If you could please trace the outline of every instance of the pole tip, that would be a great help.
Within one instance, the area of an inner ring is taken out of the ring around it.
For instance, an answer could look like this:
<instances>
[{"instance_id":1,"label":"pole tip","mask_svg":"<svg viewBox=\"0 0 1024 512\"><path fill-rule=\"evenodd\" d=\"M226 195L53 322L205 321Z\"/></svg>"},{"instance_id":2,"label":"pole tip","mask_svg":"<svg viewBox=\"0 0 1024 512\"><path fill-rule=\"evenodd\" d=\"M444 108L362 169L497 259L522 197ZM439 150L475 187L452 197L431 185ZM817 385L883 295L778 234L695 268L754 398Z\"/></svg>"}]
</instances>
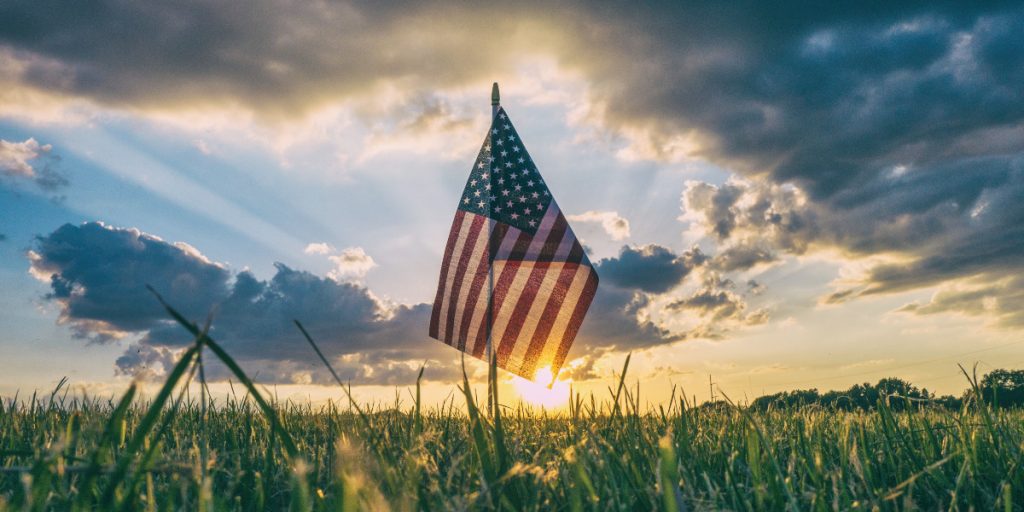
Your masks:
<instances>
[{"instance_id":1,"label":"pole tip","mask_svg":"<svg viewBox=\"0 0 1024 512\"><path fill-rule=\"evenodd\" d=\"M491 99L493 105L500 105L500 97L498 83L494 82L492 86Z\"/></svg>"}]
</instances>

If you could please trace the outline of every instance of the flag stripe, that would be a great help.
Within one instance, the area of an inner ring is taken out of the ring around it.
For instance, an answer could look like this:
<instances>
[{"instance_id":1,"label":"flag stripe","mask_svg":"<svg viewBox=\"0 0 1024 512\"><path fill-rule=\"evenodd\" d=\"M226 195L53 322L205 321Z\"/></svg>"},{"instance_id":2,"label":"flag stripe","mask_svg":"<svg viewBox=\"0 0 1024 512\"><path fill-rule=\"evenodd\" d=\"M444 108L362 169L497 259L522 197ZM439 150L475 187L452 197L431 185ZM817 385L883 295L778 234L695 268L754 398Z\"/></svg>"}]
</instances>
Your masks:
<instances>
[{"instance_id":1,"label":"flag stripe","mask_svg":"<svg viewBox=\"0 0 1024 512\"><path fill-rule=\"evenodd\" d=\"M552 372L556 371L561 365L554 362L554 355L558 352L576 305L582 300L589 275L594 271L587 265L575 265L575 271L572 275L572 279L567 289L565 301L556 313L555 320L547 337L547 342L544 346L539 360L534 362L552 362Z\"/></svg>"},{"instance_id":2,"label":"flag stripe","mask_svg":"<svg viewBox=\"0 0 1024 512\"><path fill-rule=\"evenodd\" d=\"M534 264L527 281L527 285L515 303L515 307L512 313L512 320L508 328L498 332L502 332L501 347L510 346L504 351L506 355L511 355L514 351L521 330L528 317L532 305L544 281L545 274L548 270L546 265ZM554 240L558 240L564 235L565 229L564 217L558 216L564 219L562 223L555 222L556 218L551 220L554 225L546 239L539 239L535 237L530 247L545 245ZM541 260L536 263L545 263ZM528 339L525 343L529 343Z\"/></svg>"},{"instance_id":3,"label":"flag stripe","mask_svg":"<svg viewBox=\"0 0 1024 512\"><path fill-rule=\"evenodd\" d=\"M449 296L454 300L449 300L444 332L445 342L454 346L455 341L453 327L456 314L464 305L458 302L465 274L469 266L469 260L481 229L483 225L484 217L471 214L470 227L462 249L460 258L455 264L456 271Z\"/></svg>"},{"instance_id":4,"label":"flag stripe","mask_svg":"<svg viewBox=\"0 0 1024 512\"><path fill-rule=\"evenodd\" d=\"M514 347L514 338L508 341L507 335L510 325L518 331L514 324L515 306L529 284L528 280L532 273L535 262L517 261L514 265L513 278L507 288L504 299L500 302L495 302L496 308L493 327L493 342L496 352L498 364L505 365ZM504 271L508 271L508 265Z\"/></svg>"},{"instance_id":5,"label":"flag stripe","mask_svg":"<svg viewBox=\"0 0 1024 512\"><path fill-rule=\"evenodd\" d=\"M455 243L462 226L463 219L466 214L463 210L457 210L456 215L453 221L449 234L448 239L443 257L439 280L439 284L431 316L429 331L430 335L436 338L438 335L439 306L445 291L445 285Z\"/></svg>"},{"instance_id":6,"label":"flag stripe","mask_svg":"<svg viewBox=\"0 0 1024 512\"><path fill-rule=\"evenodd\" d=\"M459 349L464 351L468 349L472 350L479 324L486 313L487 306L490 296L484 289L490 273L490 258L485 254L481 257L471 284L459 333ZM480 238L487 238L489 247L496 247L503 238L508 227L506 224L498 224L490 219L490 237L484 232ZM469 338L470 333L474 334L473 338Z\"/></svg>"},{"instance_id":7,"label":"flag stripe","mask_svg":"<svg viewBox=\"0 0 1024 512\"><path fill-rule=\"evenodd\" d=\"M534 373L537 365L545 346L554 344L547 341L559 312L564 304L574 304L569 295L571 285L575 276L582 271L586 271L590 269L581 269L579 265L571 263L566 263L558 274L557 282L545 304L536 328L529 342L529 346L526 352L524 368L527 373Z\"/></svg>"},{"instance_id":8,"label":"flag stripe","mask_svg":"<svg viewBox=\"0 0 1024 512\"><path fill-rule=\"evenodd\" d=\"M456 217L459 219L458 226L453 225L452 231L457 233L455 237L454 243L450 244L446 251L449 262L444 273L444 278L439 285L444 291L439 302L435 303L435 307L432 316L438 316L438 326L436 334L436 338L442 341L446 341L447 335L443 331L444 323L440 312L447 311L448 305L451 301L451 290L455 277L455 272L453 272L453 266L457 265L460 256L468 234L468 226L467 217L473 214L465 214Z\"/></svg>"},{"instance_id":9,"label":"flag stripe","mask_svg":"<svg viewBox=\"0 0 1024 512\"><path fill-rule=\"evenodd\" d=\"M456 312L452 335L452 345L464 351L466 342L465 334L468 329L470 319L473 313L476 300L479 296L479 292L487 277L487 267L488 263L486 250L490 232L490 225L494 221L482 216L482 227L476 235L459 292L457 303L461 306Z\"/></svg>"},{"instance_id":10,"label":"flag stripe","mask_svg":"<svg viewBox=\"0 0 1024 512\"><path fill-rule=\"evenodd\" d=\"M563 364L574 339L582 323L585 314L595 294L598 282L597 274L588 266L587 278L586 283L578 301L568 322L559 344L558 349L552 362L553 368L560 368Z\"/></svg>"},{"instance_id":11,"label":"flag stripe","mask_svg":"<svg viewBox=\"0 0 1024 512\"><path fill-rule=\"evenodd\" d=\"M528 299L528 306L526 315L527 321L520 322L520 331L515 339L510 361L510 366L519 366L525 368L525 363L532 340L544 310L547 304L555 294L555 289L561 273L558 268L562 263L546 268L542 268L541 278L538 285L532 290L535 298ZM528 377L533 375L527 372ZM525 295L520 300L526 299Z\"/></svg>"},{"instance_id":12,"label":"flag stripe","mask_svg":"<svg viewBox=\"0 0 1024 512\"><path fill-rule=\"evenodd\" d=\"M496 326L503 309L509 309L501 307L505 304L508 293L515 278L518 273L521 262L520 260L495 260L497 278L494 284L492 306L492 331L496 332L493 326ZM532 236L512 227L506 236L506 241L516 234L516 239L512 251L519 247L528 247ZM475 357L483 357L486 348L486 344L476 347L473 353ZM481 325L482 337L486 341L486 325ZM500 356L500 345L495 342L494 347Z\"/></svg>"}]
</instances>

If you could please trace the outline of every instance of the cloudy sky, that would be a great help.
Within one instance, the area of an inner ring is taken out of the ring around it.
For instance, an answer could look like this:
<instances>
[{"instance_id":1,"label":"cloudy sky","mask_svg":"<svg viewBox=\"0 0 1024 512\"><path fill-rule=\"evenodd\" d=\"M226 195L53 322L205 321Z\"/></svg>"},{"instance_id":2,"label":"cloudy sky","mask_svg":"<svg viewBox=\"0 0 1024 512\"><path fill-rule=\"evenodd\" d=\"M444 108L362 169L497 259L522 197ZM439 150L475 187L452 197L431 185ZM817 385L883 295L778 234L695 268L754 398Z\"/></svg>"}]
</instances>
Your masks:
<instances>
[{"instance_id":1,"label":"cloudy sky","mask_svg":"<svg viewBox=\"0 0 1024 512\"><path fill-rule=\"evenodd\" d=\"M134 379L157 379L189 337L165 317L145 285L151 285L193 319L213 318L212 332L257 378L291 396L325 396L327 376L290 321L303 320L340 372L371 397L410 383L423 360L435 395L443 398L458 370L457 353L425 335L441 256L460 192L489 122L491 81L501 82L503 104L598 269L602 286L569 358L574 386L602 390L632 350L631 375L643 380L648 400L665 399L672 383L703 400L714 388L736 399L799 387L830 389L897 374L933 391L958 393L965 385L956 362L987 368L1024 366L1024 43L1020 3L859 3L820 9L792 1L636 8L621 3L527 2L489 7L450 2L369 5L326 2L58 2L13 0L0 5L0 395L52 386L64 375L93 393L118 389Z\"/></svg>"}]
</instances>

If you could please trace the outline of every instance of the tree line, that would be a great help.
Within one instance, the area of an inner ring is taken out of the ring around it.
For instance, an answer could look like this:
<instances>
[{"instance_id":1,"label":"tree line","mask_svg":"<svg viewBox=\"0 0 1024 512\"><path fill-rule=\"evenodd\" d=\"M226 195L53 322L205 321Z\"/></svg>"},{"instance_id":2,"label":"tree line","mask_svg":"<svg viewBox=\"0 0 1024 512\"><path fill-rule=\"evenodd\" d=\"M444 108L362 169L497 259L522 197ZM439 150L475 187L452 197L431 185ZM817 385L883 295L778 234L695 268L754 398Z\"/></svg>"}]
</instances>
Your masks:
<instances>
[{"instance_id":1,"label":"tree line","mask_svg":"<svg viewBox=\"0 0 1024 512\"><path fill-rule=\"evenodd\" d=\"M869 383L856 384L845 390L835 390L821 393L816 389L786 391L763 396L752 401L748 406L754 410L765 411L769 409L790 408L814 405L837 410L872 410L883 400L891 409L898 410L928 406L938 406L950 409L958 409L978 396L988 405L999 408L1014 408L1024 406L1024 370L1013 370L997 369L987 374L958 397L950 395L939 396L924 388L919 388L900 378L883 378L873 385Z\"/></svg>"}]
</instances>

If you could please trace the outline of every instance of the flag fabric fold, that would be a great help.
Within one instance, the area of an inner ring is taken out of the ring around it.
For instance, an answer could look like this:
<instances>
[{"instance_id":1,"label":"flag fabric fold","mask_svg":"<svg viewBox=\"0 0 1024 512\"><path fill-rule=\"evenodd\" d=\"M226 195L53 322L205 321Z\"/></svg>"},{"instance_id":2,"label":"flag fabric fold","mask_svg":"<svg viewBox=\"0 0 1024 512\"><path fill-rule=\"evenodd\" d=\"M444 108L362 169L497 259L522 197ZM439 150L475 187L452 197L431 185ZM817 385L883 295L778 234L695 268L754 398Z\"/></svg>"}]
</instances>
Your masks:
<instances>
[{"instance_id":1,"label":"flag fabric fold","mask_svg":"<svg viewBox=\"0 0 1024 512\"><path fill-rule=\"evenodd\" d=\"M430 336L475 357L486 360L487 337L489 329L498 367L532 380L539 369L549 366L554 377L563 364L597 289L598 276L504 110L498 108L460 199L445 250L429 328Z\"/></svg>"}]
</instances>

